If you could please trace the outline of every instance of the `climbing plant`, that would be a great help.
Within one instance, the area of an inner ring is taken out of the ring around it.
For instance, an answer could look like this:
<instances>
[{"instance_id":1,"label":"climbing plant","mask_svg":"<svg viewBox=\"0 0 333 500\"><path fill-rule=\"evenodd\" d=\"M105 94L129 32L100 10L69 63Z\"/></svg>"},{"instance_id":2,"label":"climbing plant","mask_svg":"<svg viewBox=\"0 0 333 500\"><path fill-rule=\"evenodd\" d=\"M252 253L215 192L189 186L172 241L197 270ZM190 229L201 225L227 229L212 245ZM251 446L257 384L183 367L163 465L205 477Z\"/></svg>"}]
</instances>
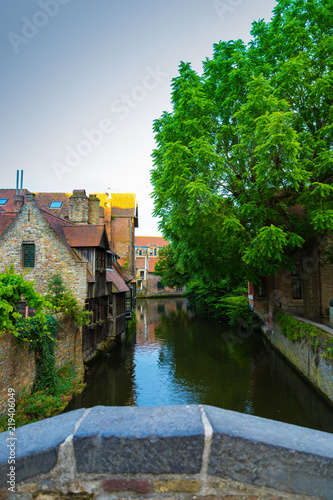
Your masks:
<instances>
[{"instance_id":1,"label":"climbing plant","mask_svg":"<svg viewBox=\"0 0 333 500\"><path fill-rule=\"evenodd\" d=\"M66 288L63 279L61 275L57 274L50 279L48 286L48 293L47 298L52 305L52 309L57 312L62 312L66 315L78 326L82 326L89 323L92 312L88 311L81 307L72 291Z\"/></svg>"}]
</instances>

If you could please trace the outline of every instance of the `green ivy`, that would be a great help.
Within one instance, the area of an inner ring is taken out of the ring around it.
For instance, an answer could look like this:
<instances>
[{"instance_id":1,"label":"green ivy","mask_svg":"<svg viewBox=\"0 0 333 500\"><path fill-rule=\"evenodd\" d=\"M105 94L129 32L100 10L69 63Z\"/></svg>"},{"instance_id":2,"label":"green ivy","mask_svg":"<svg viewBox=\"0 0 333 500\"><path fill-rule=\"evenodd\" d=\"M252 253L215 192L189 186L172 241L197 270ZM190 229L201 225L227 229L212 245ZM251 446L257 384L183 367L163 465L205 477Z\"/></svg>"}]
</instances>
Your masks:
<instances>
[{"instance_id":1,"label":"green ivy","mask_svg":"<svg viewBox=\"0 0 333 500\"><path fill-rule=\"evenodd\" d=\"M66 289L62 277L56 273L49 282L47 299L52 305L54 311L62 312L66 315L78 326L82 326L89 323L92 312L86 310L80 306L76 298L71 290Z\"/></svg>"}]
</instances>

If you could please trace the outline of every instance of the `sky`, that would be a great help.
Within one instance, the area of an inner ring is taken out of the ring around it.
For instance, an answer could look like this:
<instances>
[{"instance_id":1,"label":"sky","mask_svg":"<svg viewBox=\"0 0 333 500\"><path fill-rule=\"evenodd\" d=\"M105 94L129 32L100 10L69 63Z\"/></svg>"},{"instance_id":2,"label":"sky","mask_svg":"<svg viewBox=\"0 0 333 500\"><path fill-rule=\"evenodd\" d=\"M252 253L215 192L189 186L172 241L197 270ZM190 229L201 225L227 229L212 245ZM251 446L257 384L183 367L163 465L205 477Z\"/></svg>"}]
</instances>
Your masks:
<instances>
[{"instance_id":1,"label":"sky","mask_svg":"<svg viewBox=\"0 0 333 500\"><path fill-rule=\"evenodd\" d=\"M1 111L2 117L0 126L1 148L1 188L16 188L16 170L24 170L24 188L34 192L71 192L75 189L85 189L87 194L95 192L132 192L137 194L139 206L139 226L136 235L159 235L157 219L152 217L153 203L151 196L150 171L152 167L151 154L155 146L152 125L166 111L170 111L171 80L178 75L180 61L189 62L198 73L202 74L202 61L212 56L213 45L221 40L240 39L249 41L252 21L260 19L269 20L276 0L38 0L2 0L0 4Z\"/></svg>"}]
</instances>

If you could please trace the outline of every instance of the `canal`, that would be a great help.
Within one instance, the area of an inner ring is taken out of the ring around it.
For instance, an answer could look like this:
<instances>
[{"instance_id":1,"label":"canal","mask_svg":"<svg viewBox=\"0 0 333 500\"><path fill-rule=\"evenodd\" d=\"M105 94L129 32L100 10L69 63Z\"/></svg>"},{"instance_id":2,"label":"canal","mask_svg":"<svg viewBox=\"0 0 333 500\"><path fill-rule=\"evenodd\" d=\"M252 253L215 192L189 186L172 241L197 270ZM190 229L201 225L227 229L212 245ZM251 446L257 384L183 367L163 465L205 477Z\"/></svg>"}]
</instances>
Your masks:
<instances>
[{"instance_id":1,"label":"canal","mask_svg":"<svg viewBox=\"0 0 333 500\"><path fill-rule=\"evenodd\" d=\"M72 401L68 410L99 405L123 406L128 405L145 406L191 404L204 404L255 415L333 433L333 408L282 359L259 333L239 331L223 323L200 320L191 313L186 299L140 299L136 305L137 326L136 333L126 343L102 357L86 373L86 389Z\"/></svg>"}]
</instances>

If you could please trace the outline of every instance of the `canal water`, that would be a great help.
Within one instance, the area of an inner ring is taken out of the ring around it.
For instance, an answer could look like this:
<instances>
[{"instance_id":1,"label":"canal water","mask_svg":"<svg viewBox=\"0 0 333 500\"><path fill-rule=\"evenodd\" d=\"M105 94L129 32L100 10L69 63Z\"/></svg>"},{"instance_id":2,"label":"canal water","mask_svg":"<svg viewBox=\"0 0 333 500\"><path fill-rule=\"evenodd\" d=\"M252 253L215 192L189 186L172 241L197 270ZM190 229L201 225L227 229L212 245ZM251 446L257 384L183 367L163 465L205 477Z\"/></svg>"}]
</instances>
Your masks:
<instances>
[{"instance_id":1,"label":"canal water","mask_svg":"<svg viewBox=\"0 0 333 500\"><path fill-rule=\"evenodd\" d=\"M333 433L333 408L278 355L261 335L245 328L232 328L223 323L201 320L191 313L187 299L140 299L136 305L137 326L136 333L124 344L98 360L86 373L86 390L72 401L68 410L97 405L122 406L126 405L145 406L191 404L205 404L316 429Z\"/></svg>"}]
</instances>

